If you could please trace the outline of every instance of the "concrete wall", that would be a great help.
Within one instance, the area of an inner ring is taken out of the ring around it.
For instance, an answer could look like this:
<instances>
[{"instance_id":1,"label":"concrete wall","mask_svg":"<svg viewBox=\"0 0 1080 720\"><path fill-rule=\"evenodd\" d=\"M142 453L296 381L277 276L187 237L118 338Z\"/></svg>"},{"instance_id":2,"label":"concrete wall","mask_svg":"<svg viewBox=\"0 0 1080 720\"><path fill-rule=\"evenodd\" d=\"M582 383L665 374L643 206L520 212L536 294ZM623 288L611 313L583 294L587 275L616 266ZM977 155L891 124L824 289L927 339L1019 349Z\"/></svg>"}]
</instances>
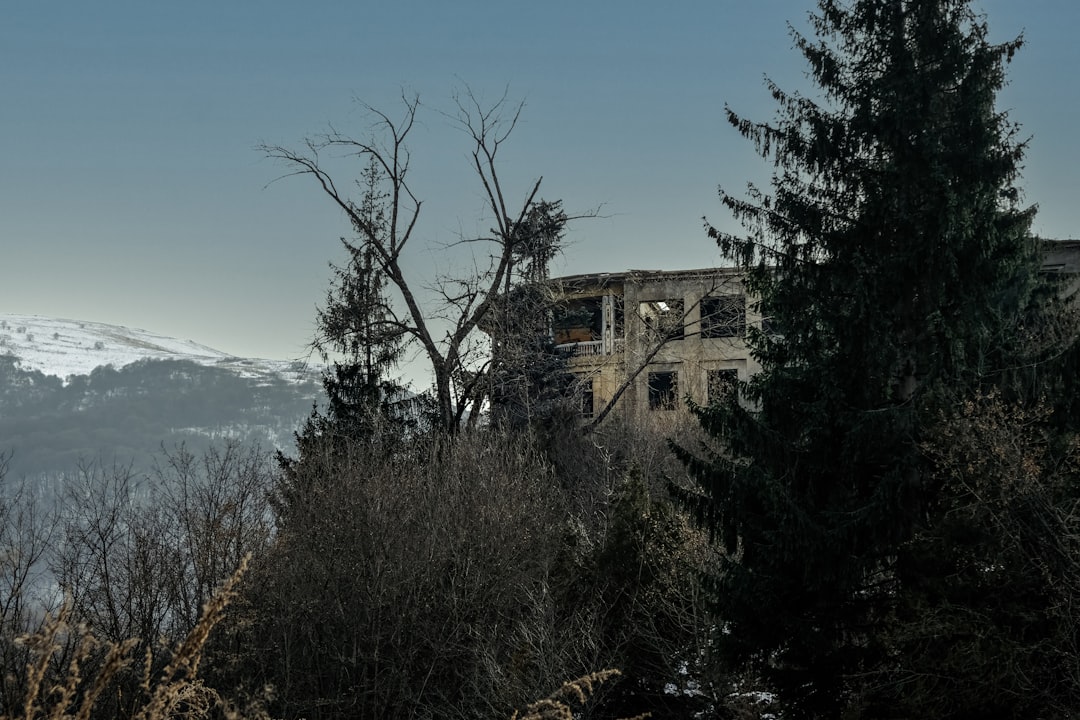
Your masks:
<instances>
[{"instance_id":1,"label":"concrete wall","mask_svg":"<svg viewBox=\"0 0 1080 720\"><path fill-rule=\"evenodd\" d=\"M622 300L622 338L614 338L613 352L592 355L593 348L567 345L563 348L574 355L569 360L571 370L592 381L594 407L597 412L605 405L633 371L645 364L619 401L618 411L629 413L670 412L663 409L650 408L649 373L676 372L678 401L675 406L680 409L686 396L701 404L708 403L709 371L734 370L741 380L759 369L751 357L743 337L702 337L702 299L707 297L746 296L739 273L727 268L675 272L631 271L627 273L569 277L554 280L562 297L589 297L608 294L614 302ZM661 341L659 334L642 316L650 316L661 302L671 308L680 305L676 322L683 328L678 337ZM760 325L761 319L752 298L746 298L746 326ZM655 307L641 312L644 303Z\"/></svg>"}]
</instances>

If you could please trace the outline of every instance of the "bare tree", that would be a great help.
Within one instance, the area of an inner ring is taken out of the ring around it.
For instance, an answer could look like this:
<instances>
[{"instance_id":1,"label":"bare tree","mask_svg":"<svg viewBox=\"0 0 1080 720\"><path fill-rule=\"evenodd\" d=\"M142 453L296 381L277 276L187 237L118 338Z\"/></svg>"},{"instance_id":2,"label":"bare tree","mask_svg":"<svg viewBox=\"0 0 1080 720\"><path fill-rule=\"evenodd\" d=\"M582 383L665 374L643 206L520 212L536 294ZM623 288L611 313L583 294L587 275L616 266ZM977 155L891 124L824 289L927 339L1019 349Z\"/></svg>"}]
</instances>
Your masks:
<instances>
[{"instance_id":1,"label":"bare tree","mask_svg":"<svg viewBox=\"0 0 1080 720\"><path fill-rule=\"evenodd\" d=\"M521 230L530 226L529 217L539 201L540 178L531 184L519 198L513 199L503 185L498 168L498 154L519 121L523 105L510 103L505 94L492 105L486 106L468 89L454 97L455 111L446 116L463 131L471 146L470 159L492 224L488 236L462 239L462 243L475 245L476 270L467 278L434 281L440 304L439 308L427 308L403 268L403 250L414 236L423 203L411 187L409 138L422 105L417 96L403 96L404 111L399 119L367 105L375 120L372 139L358 139L333 130L308 139L301 150L265 144L259 148L267 157L284 162L291 170L287 175L312 176L325 195L347 216L358 237L358 244L372 251L373 261L395 291L404 309L392 315L390 322L422 348L433 375L438 426L453 433L470 410L484 401L479 391L487 364L487 341L476 332L510 279L515 259L531 239ZM386 192L385 222L377 225L333 178L326 165L331 157L352 157L373 165Z\"/></svg>"},{"instance_id":2,"label":"bare tree","mask_svg":"<svg viewBox=\"0 0 1080 720\"><path fill-rule=\"evenodd\" d=\"M152 506L168 518L159 531L177 558L172 585L174 596L171 600L181 633L189 632L195 625L204 606L215 595L221 582L240 567L245 557L258 555L265 550L272 532L268 497L272 481L270 455L257 446L244 446L234 441L227 441L196 455L182 446L170 451L163 450L149 478L153 487Z\"/></svg>"},{"instance_id":3,"label":"bare tree","mask_svg":"<svg viewBox=\"0 0 1080 720\"><path fill-rule=\"evenodd\" d=\"M266 498L270 485L270 458L263 451L228 441L196 456L181 447L163 454L150 474L135 473L130 466L82 462L76 472L66 475L54 530L39 552L51 583L64 594L67 617L73 622L87 625L101 642L121 644L135 638L135 650L156 673L172 658L172 649L196 627L219 582L236 571L250 555L264 551L270 537L270 514ZM138 673L126 671L117 675L115 690L101 700L101 717L131 717L142 698ZM105 660L102 651L82 658L83 667L92 669ZM26 526L18 539L24 548L32 548L33 528ZM0 527L0 553L5 543L5 527ZM0 594L4 589L4 575L0 574ZM218 658L211 650L208 661Z\"/></svg>"},{"instance_id":4,"label":"bare tree","mask_svg":"<svg viewBox=\"0 0 1080 720\"><path fill-rule=\"evenodd\" d=\"M0 716L14 714L24 700L27 687L25 675L13 673L26 666L30 658L30 649L16 638L39 629L47 611L55 610L57 600L46 577L45 564L57 522L56 514L35 496L34 487L24 480L13 483L5 479L9 454L0 453L0 666L4 671L0 678Z\"/></svg>"}]
</instances>

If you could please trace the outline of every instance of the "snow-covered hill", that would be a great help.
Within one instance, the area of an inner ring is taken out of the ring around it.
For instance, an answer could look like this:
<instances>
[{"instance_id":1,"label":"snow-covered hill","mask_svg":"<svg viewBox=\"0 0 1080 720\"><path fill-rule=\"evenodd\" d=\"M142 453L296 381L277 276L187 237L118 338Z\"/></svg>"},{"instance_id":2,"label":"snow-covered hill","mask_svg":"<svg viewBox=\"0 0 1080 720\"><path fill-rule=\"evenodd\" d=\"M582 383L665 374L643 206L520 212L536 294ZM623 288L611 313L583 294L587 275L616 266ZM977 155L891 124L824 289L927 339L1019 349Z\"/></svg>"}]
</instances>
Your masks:
<instances>
[{"instance_id":1,"label":"snow-covered hill","mask_svg":"<svg viewBox=\"0 0 1080 720\"><path fill-rule=\"evenodd\" d=\"M117 463L139 469L151 468L162 448L185 447L196 454L217 442L228 441L291 452L294 435L321 396L321 367L299 362L240 358L188 340L180 340L143 330L94 322L0 313L0 477L5 464L11 478L59 477L86 462Z\"/></svg>"},{"instance_id":2,"label":"snow-covered hill","mask_svg":"<svg viewBox=\"0 0 1080 720\"><path fill-rule=\"evenodd\" d=\"M111 365L117 369L142 359L179 359L195 361L201 365L225 368L245 377L278 376L284 379L311 379L319 370L296 361L240 358L195 342L168 337L144 330L101 323L54 318L41 316L0 313L0 355L15 355L21 369L64 378L74 375L86 375L99 366Z\"/></svg>"}]
</instances>

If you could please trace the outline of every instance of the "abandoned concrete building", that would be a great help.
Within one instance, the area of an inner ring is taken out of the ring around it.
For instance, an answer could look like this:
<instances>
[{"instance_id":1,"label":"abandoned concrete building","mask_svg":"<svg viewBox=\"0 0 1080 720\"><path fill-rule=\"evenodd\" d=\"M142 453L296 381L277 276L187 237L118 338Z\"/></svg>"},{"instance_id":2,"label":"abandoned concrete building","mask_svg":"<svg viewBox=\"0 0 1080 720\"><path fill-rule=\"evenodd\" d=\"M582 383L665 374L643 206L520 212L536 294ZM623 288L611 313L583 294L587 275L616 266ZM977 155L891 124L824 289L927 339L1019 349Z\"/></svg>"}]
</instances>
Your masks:
<instances>
[{"instance_id":1,"label":"abandoned concrete building","mask_svg":"<svg viewBox=\"0 0 1080 720\"><path fill-rule=\"evenodd\" d=\"M1068 298L1075 298L1080 288L1080 240L1071 239L1069 240L1060 240L1044 241L1043 245L1044 251L1042 269L1044 274L1061 277L1063 281L1060 290L1062 296Z\"/></svg>"},{"instance_id":2,"label":"abandoned concrete building","mask_svg":"<svg viewBox=\"0 0 1080 720\"><path fill-rule=\"evenodd\" d=\"M558 351L568 358L569 368L580 382L582 415L590 417L608 404L620 387L640 368L617 403L623 412L652 412L680 408L687 397L703 405L732 390L734 379L744 379L758 369L745 344L746 326L762 322L743 290L741 275L737 269L704 269L680 271L635 271L567 276L550 280L558 303L553 322L554 341Z\"/></svg>"},{"instance_id":3,"label":"abandoned concrete building","mask_svg":"<svg viewBox=\"0 0 1080 720\"><path fill-rule=\"evenodd\" d=\"M581 413L589 418L606 406L621 386L637 371L617 403L622 412L645 413L681 408L685 397L706 405L732 389L734 379L743 380L760 370L745 341L747 326L761 326L763 319L744 290L741 272L733 267L677 271L643 271L574 275L550 280L557 303L552 325L555 346L565 356L581 390ZM1043 273L1062 276L1061 294L1066 297L1080 297L1080 241L1076 240L1044 241Z\"/></svg>"}]
</instances>

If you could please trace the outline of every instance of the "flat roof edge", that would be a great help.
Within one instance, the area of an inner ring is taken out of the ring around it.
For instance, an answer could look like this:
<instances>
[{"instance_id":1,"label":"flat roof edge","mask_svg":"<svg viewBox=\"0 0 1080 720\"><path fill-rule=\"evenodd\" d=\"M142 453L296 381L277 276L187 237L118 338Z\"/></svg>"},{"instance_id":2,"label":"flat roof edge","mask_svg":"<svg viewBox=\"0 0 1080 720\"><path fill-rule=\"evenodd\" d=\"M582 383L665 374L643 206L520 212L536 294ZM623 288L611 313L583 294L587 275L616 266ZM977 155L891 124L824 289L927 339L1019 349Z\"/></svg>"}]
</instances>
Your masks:
<instances>
[{"instance_id":1,"label":"flat roof edge","mask_svg":"<svg viewBox=\"0 0 1080 720\"><path fill-rule=\"evenodd\" d=\"M562 276L550 278L549 282L561 284L598 284L605 285L609 283L624 281L628 279L636 280L697 278L723 276L740 276L745 273L745 269L734 267L722 267L720 268L706 268L679 270L650 270L632 269L619 272L589 273Z\"/></svg>"}]
</instances>

